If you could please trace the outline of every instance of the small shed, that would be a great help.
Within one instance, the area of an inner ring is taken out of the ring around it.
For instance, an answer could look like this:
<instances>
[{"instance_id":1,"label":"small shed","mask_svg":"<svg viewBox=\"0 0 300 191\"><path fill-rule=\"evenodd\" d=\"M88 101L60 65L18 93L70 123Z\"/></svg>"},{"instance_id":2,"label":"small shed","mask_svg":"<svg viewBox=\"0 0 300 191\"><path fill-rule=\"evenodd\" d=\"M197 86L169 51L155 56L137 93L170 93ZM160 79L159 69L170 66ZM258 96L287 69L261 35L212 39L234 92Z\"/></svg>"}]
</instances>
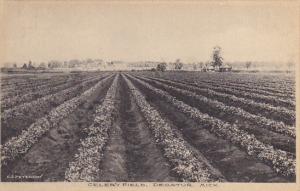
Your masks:
<instances>
[{"instance_id":1,"label":"small shed","mask_svg":"<svg viewBox=\"0 0 300 191\"><path fill-rule=\"evenodd\" d=\"M209 66L208 68L207 66L207 71L215 71L215 68L213 66Z\"/></svg>"},{"instance_id":2,"label":"small shed","mask_svg":"<svg viewBox=\"0 0 300 191\"><path fill-rule=\"evenodd\" d=\"M228 65L222 65L224 66L220 66L219 71L222 72L228 72L232 70L232 67Z\"/></svg>"}]
</instances>

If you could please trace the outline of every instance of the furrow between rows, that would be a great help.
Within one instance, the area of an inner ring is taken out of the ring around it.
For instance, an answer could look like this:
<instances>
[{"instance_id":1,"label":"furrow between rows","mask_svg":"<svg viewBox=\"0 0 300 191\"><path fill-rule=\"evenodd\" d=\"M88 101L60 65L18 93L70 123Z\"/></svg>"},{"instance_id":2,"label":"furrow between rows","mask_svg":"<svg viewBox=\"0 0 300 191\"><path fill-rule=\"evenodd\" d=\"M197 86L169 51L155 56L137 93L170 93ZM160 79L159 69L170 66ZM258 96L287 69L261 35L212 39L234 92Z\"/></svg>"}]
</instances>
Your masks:
<instances>
[{"instance_id":1,"label":"furrow between rows","mask_svg":"<svg viewBox=\"0 0 300 191\"><path fill-rule=\"evenodd\" d=\"M81 141L81 145L75 157L74 161L69 163L69 167L65 173L65 181L94 181L99 175L99 168L100 162L103 156L103 151L107 141L109 137L108 133L108 129L111 128L114 119L115 105L115 99L117 88L117 84L119 76L118 73L108 91L103 103L99 105L96 109L96 115L93 124L85 130L88 134L86 138Z\"/></svg>"},{"instance_id":2,"label":"furrow between rows","mask_svg":"<svg viewBox=\"0 0 300 191\"><path fill-rule=\"evenodd\" d=\"M290 155L286 152L278 149L274 149L273 146L265 144L257 140L253 135L249 134L243 130L239 129L236 125L232 125L203 113L202 113L197 109L188 105L183 102L178 100L166 92L156 88L132 76L129 78L137 82L153 92L158 96L165 100L171 104L191 118L202 123L206 123L207 124L206 128L218 136L223 137L228 140L246 150L249 155L254 156L261 160L265 162L273 168L275 172L288 177L295 177L295 169L296 161L293 155Z\"/></svg>"},{"instance_id":3,"label":"furrow between rows","mask_svg":"<svg viewBox=\"0 0 300 191\"><path fill-rule=\"evenodd\" d=\"M168 159L174 168L173 170L180 176L183 181L209 182L214 181L221 181L225 180L221 177L217 177L209 170L209 166L204 162L199 160L195 155L192 150L188 149L185 142L182 138L176 136L172 130L169 124L163 120L158 112L151 106L146 102L145 98L125 76L123 77L127 83L136 102L149 125L149 127L153 133L157 143L163 148L164 154Z\"/></svg>"},{"instance_id":4,"label":"furrow between rows","mask_svg":"<svg viewBox=\"0 0 300 191\"><path fill-rule=\"evenodd\" d=\"M56 127L59 122L71 113L82 103L99 88L109 81L110 77L100 81L95 85L84 92L80 95L62 103L62 104L55 108L51 110L49 114L35 121L30 127L25 130L21 132L21 134L8 140L4 145L1 145L1 160L2 166L7 164L7 163L24 154L40 139L40 137L50 130L52 128Z\"/></svg>"}]
</instances>

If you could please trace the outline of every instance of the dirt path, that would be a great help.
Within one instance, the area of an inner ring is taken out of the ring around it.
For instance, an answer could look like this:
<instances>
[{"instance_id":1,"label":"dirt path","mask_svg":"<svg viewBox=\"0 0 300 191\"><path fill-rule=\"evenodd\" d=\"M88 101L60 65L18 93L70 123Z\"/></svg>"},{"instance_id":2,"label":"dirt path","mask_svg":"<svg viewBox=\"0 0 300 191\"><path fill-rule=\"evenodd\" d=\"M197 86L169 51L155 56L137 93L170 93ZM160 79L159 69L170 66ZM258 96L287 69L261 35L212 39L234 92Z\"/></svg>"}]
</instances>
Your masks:
<instances>
[{"instance_id":1,"label":"dirt path","mask_svg":"<svg viewBox=\"0 0 300 191\"><path fill-rule=\"evenodd\" d=\"M275 174L273 170L268 166L257 159L248 155L242 150L232 144L228 141L217 137L204 128L205 124L199 124L187 117L172 106L158 98L149 91L143 88L135 82L135 84L146 96L147 101L157 109L166 120L167 118L173 128L182 132L184 139L205 156L213 166L217 168L225 177L229 182L286 182L286 179Z\"/></svg>"},{"instance_id":2,"label":"dirt path","mask_svg":"<svg viewBox=\"0 0 300 191\"><path fill-rule=\"evenodd\" d=\"M120 80L119 96L119 112L118 117L114 126L110 132L110 140L104 154L104 158L100 168L101 168L101 176L99 181L141 181L139 182L148 181L178 181L172 173L169 165L165 158L163 157L162 152L156 145L151 133L147 128L147 125L144 119L141 115L136 105L133 101L130 95L129 90L122 77Z\"/></svg>"},{"instance_id":3,"label":"dirt path","mask_svg":"<svg viewBox=\"0 0 300 191\"><path fill-rule=\"evenodd\" d=\"M57 128L52 129L36 144L31 148L27 154L19 160L14 162L14 164L10 165L11 171L2 171L2 180L9 181L63 181L65 171L77 150L80 143L80 138L82 138L81 130L89 126L93 122L95 109L97 105L101 103L112 81L112 78L105 85L97 90L85 103L80 105L76 110L59 124ZM18 177L15 176L29 176L30 177ZM8 173L11 178L7 178ZM12 178L14 175L16 178Z\"/></svg>"}]
</instances>

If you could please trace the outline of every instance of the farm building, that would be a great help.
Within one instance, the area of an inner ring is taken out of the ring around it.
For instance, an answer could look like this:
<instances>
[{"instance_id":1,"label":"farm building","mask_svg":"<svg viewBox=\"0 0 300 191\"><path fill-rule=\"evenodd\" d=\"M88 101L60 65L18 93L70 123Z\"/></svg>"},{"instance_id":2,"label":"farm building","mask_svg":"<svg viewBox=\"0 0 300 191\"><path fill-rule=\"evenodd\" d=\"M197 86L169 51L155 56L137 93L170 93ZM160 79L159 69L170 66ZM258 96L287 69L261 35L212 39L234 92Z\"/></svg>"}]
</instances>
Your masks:
<instances>
[{"instance_id":1,"label":"farm building","mask_svg":"<svg viewBox=\"0 0 300 191\"><path fill-rule=\"evenodd\" d=\"M219 67L209 66L204 68L203 71L208 72L228 72L232 70L232 66L226 65L224 65Z\"/></svg>"},{"instance_id":2,"label":"farm building","mask_svg":"<svg viewBox=\"0 0 300 191\"><path fill-rule=\"evenodd\" d=\"M215 68L215 66L214 68L211 64L210 66L207 66L202 69L202 71L207 72L212 72L216 71Z\"/></svg>"},{"instance_id":3,"label":"farm building","mask_svg":"<svg viewBox=\"0 0 300 191\"><path fill-rule=\"evenodd\" d=\"M232 70L232 66L226 65L222 65L224 66L220 66L219 69L220 72L227 72Z\"/></svg>"}]
</instances>

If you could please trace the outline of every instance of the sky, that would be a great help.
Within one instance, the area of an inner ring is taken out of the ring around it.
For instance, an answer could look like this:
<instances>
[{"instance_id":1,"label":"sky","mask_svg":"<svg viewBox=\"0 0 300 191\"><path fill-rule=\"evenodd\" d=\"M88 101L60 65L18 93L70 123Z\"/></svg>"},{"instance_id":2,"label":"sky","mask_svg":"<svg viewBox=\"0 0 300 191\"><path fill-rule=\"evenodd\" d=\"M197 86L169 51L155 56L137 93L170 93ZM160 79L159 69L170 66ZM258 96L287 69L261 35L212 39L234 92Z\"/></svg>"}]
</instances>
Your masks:
<instances>
[{"instance_id":1,"label":"sky","mask_svg":"<svg viewBox=\"0 0 300 191\"><path fill-rule=\"evenodd\" d=\"M136 2L126 3L117 2L113 3L80 2L54 1L43 2L37 1L25 2L16 1L5 3L3 7L4 23L4 37L2 45L4 61L24 62L30 60L35 62L48 61L53 59L60 60L99 58L107 60L141 61L145 60L162 61L173 61L178 58L185 62L205 61L211 59L212 48L217 45L222 47L222 53L225 61L259 61L276 62L297 61L299 53L299 22L298 7L291 3L265 3L261 2L243 3L210 2L186 3L180 2L166 3L148 2L140 3Z\"/></svg>"}]
</instances>

